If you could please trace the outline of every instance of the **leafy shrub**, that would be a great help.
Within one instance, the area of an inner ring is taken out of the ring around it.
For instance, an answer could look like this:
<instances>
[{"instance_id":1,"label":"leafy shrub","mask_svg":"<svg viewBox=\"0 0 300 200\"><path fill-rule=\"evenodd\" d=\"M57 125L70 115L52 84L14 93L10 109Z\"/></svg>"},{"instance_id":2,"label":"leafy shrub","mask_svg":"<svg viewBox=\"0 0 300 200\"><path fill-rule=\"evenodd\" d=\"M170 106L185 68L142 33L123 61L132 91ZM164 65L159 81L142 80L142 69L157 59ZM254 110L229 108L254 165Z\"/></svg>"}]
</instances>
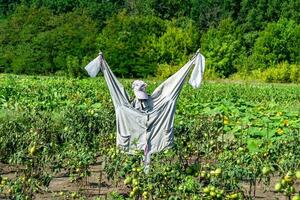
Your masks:
<instances>
[{"instance_id":1,"label":"leafy shrub","mask_svg":"<svg viewBox=\"0 0 300 200\"><path fill-rule=\"evenodd\" d=\"M259 36L254 44L253 53L250 59L252 60L252 68L261 68L265 69L270 66L274 66L282 62L286 61L289 63L296 63L300 61L299 47L300 41L300 25L295 22L296 21L285 19L281 19L275 23L269 23L265 29L265 30L259 33Z\"/></svg>"},{"instance_id":2,"label":"leafy shrub","mask_svg":"<svg viewBox=\"0 0 300 200\"><path fill-rule=\"evenodd\" d=\"M300 83L300 65L291 65L290 68L290 78L291 82L298 83Z\"/></svg>"},{"instance_id":3,"label":"leafy shrub","mask_svg":"<svg viewBox=\"0 0 300 200\"><path fill-rule=\"evenodd\" d=\"M202 47L201 48L203 52L207 59L207 68L214 68L216 72L222 76L227 77L237 71L235 64L235 60L236 60L243 50L240 44L240 38L239 40L240 35L239 30L232 19L226 19L220 22L219 28L211 28L202 36L201 43Z\"/></svg>"},{"instance_id":4,"label":"leafy shrub","mask_svg":"<svg viewBox=\"0 0 300 200\"><path fill-rule=\"evenodd\" d=\"M97 40L99 47L105 54L106 59L112 68L114 72L118 75L130 77L143 77L155 74L158 63L163 64L167 63L171 65L180 64L187 61L186 60L190 54L195 52L197 48L197 41L198 35L192 22L184 19L170 22L153 16L139 16L141 15L128 16L124 10L108 21L107 26L102 31Z\"/></svg>"},{"instance_id":5,"label":"leafy shrub","mask_svg":"<svg viewBox=\"0 0 300 200\"><path fill-rule=\"evenodd\" d=\"M298 68L300 67L296 65L290 65L286 62L279 64L275 67L268 68L268 69L263 72L262 73L262 79L267 82L298 82L300 77L300 73Z\"/></svg>"},{"instance_id":6,"label":"leafy shrub","mask_svg":"<svg viewBox=\"0 0 300 200\"><path fill-rule=\"evenodd\" d=\"M273 68L275 67L269 68L262 73L262 77L264 81L269 82L277 82L275 81L282 82L290 82L290 72L289 68L288 63L287 64L286 62L279 65L278 64L276 68Z\"/></svg>"},{"instance_id":7,"label":"leafy shrub","mask_svg":"<svg viewBox=\"0 0 300 200\"><path fill-rule=\"evenodd\" d=\"M199 48L198 43L199 36L196 29L194 23L190 20L183 18L171 21L166 23L167 28L161 37L159 37L157 41L156 40L154 44L154 49L158 57L158 63L167 63L171 65L175 65L177 64L181 65L186 63L190 55L196 52L197 48Z\"/></svg>"},{"instance_id":8,"label":"leafy shrub","mask_svg":"<svg viewBox=\"0 0 300 200\"><path fill-rule=\"evenodd\" d=\"M206 68L205 71L204 75L204 79L211 80L216 80L221 78L219 77L223 77L222 76L220 73L216 72L215 68L211 67L213 68Z\"/></svg>"},{"instance_id":9,"label":"leafy shrub","mask_svg":"<svg viewBox=\"0 0 300 200\"><path fill-rule=\"evenodd\" d=\"M69 56L67 57L67 61L68 75L71 77L75 77L79 75L80 75L80 71L82 70L79 66L79 59L75 56Z\"/></svg>"},{"instance_id":10,"label":"leafy shrub","mask_svg":"<svg viewBox=\"0 0 300 200\"><path fill-rule=\"evenodd\" d=\"M145 76L149 74L153 74L155 70L155 65L156 58L152 56L152 52L149 48L149 43L152 39L160 36L165 29L164 21L154 16L130 16L126 15L126 11L123 11L114 16L108 21L106 26L98 37L97 41L99 49L105 53L104 56L116 74L123 76Z\"/></svg>"},{"instance_id":11,"label":"leafy shrub","mask_svg":"<svg viewBox=\"0 0 300 200\"><path fill-rule=\"evenodd\" d=\"M0 43L1 43L0 67L5 67L4 71L7 72L34 74L45 74L54 73L58 70L63 70L67 71L66 60L68 56L76 55L81 63L84 56L88 56L95 53L95 33L97 32L96 25L85 13L80 10L76 10L67 14L53 15L47 8L29 8L24 6L20 6L13 15L8 18L7 22L2 25L4 32L1 31Z\"/></svg>"},{"instance_id":12,"label":"leafy shrub","mask_svg":"<svg viewBox=\"0 0 300 200\"><path fill-rule=\"evenodd\" d=\"M159 64L157 69L157 73L156 74L158 78L163 79L170 77L170 76L180 69L180 66L174 66L167 64Z\"/></svg>"}]
</instances>

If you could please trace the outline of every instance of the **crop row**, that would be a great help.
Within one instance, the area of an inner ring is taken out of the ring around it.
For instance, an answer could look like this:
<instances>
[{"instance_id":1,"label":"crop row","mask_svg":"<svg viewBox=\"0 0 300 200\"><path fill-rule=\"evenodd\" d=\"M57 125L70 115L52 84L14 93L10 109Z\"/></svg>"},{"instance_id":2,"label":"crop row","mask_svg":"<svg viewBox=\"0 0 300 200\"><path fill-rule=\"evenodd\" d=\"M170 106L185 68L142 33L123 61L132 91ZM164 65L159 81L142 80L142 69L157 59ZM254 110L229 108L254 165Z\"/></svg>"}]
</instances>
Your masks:
<instances>
[{"instance_id":1,"label":"crop row","mask_svg":"<svg viewBox=\"0 0 300 200\"><path fill-rule=\"evenodd\" d=\"M115 120L113 106L103 78L89 79L69 79L57 77L37 77L2 75L0 79L0 162L14 166L20 166L15 178L11 179L1 175L0 193L4 196L16 199L32 199L37 192L46 189L58 171L67 171L73 182L92 175L89 166L100 159L103 173L117 187L121 185L127 188L126 193L121 195L118 190L111 194L111 198L118 199L134 198L153 199L245 199L254 197L257 182L261 182L266 186L266 190L274 192L274 196L284 195L296 199L298 191L300 162L300 130L300 87L296 85L273 85L205 82L200 90L192 90L188 84L184 87L178 102L174 128L175 140L172 148L152 156L149 173L145 175L142 161L142 152L137 152L137 155L127 155L115 147ZM148 85L150 91L160 82L151 80ZM121 80L130 89L131 80ZM85 198L83 194L75 194L73 198L80 198ZM277 185L271 185L271 179L276 179Z\"/></svg>"}]
</instances>

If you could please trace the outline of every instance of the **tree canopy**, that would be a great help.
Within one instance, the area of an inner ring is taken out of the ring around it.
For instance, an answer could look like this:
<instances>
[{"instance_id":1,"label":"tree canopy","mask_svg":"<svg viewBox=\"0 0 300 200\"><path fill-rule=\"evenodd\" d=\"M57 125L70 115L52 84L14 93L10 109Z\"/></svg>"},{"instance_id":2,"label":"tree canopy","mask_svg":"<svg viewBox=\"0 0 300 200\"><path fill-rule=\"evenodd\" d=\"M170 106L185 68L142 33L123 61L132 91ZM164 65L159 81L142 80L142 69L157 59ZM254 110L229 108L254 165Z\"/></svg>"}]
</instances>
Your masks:
<instances>
[{"instance_id":1,"label":"tree canopy","mask_svg":"<svg viewBox=\"0 0 300 200\"><path fill-rule=\"evenodd\" d=\"M278 70L284 64L287 73L300 70L300 3L296 0L281 1L277 0L209 0L205 1L191 0L110 0L11 0L0 2L0 72L26 74L68 74L72 76L80 76L84 73L82 68L92 58L96 56L99 50L103 51L114 72L123 77L167 76L185 62L199 48L207 59L207 67L216 77L228 77L237 73L248 73L256 69L263 75L266 70Z\"/></svg>"}]
</instances>

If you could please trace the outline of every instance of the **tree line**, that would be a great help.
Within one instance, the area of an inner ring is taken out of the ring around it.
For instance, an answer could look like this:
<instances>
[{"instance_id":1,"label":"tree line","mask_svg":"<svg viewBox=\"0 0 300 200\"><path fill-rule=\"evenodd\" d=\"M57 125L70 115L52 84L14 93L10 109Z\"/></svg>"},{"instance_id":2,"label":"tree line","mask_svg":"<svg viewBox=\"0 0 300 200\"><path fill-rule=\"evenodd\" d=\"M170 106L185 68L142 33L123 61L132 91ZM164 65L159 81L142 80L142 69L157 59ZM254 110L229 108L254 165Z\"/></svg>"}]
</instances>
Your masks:
<instances>
[{"instance_id":1,"label":"tree line","mask_svg":"<svg viewBox=\"0 0 300 200\"><path fill-rule=\"evenodd\" d=\"M10 0L0 2L0 72L23 74L41 74L45 75L62 74L73 76L84 76L83 67L94 57L99 50L103 51L107 61L118 76L127 77L142 77L151 76L166 77L175 72L181 65L185 63L198 48L207 59L207 77L225 77L234 76L242 78L248 76L269 81L292 82L300 82L300 5L298 0L209 0L205 1L193 0L50 0Z\"/></svg>"}]
</instances>

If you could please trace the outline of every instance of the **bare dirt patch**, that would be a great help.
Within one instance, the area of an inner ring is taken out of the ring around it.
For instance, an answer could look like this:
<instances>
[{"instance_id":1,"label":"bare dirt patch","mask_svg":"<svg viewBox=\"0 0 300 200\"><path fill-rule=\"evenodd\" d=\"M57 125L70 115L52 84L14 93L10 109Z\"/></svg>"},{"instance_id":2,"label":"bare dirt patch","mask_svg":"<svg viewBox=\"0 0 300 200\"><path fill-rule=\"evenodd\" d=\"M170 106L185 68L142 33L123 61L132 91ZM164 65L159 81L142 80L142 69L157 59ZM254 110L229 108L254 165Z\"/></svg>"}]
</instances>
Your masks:
<instances>
[{"instance_id":1,"label":"bare dirt patch","mask_svg":"<svg viewBox=\"0 0 300 200\"><path fill-rule=\"evenodd\" d=\"M108 178L101 169L100 163L90 166L91 173L89 177L82 179L78 181L72 181L66 172L61 172L55 175L55 176L51 181L49 187L45 191L35 194L34 199L40 199L44 200L51 199L75 199L71 197L73 191L74 192L91 200L100 197L108 200L108 194L114 191L125 195L126 197L130 190L122 183L117 184L110 180ZM274 192L274 185L278 182L280 178L279 176L276 176L271 179L269 188L265 188L264 184L262 182L256 183L255 192L255 199L261 199L268 200L275 199L284 200L287 198L283 196ZM0 174L10 179L14 179L16 177L16 173L21 167L10 166L2 163L0 163ZM249 183L244 183L244 188L245 194L249 194ZM295 185L296 187L296 191L300 191L300 184L298 181ZM5 199L5 196L0 194L0 199ZM254 195L252 191L252 199L254 199Z\"/></svg>"}]
</instances>

